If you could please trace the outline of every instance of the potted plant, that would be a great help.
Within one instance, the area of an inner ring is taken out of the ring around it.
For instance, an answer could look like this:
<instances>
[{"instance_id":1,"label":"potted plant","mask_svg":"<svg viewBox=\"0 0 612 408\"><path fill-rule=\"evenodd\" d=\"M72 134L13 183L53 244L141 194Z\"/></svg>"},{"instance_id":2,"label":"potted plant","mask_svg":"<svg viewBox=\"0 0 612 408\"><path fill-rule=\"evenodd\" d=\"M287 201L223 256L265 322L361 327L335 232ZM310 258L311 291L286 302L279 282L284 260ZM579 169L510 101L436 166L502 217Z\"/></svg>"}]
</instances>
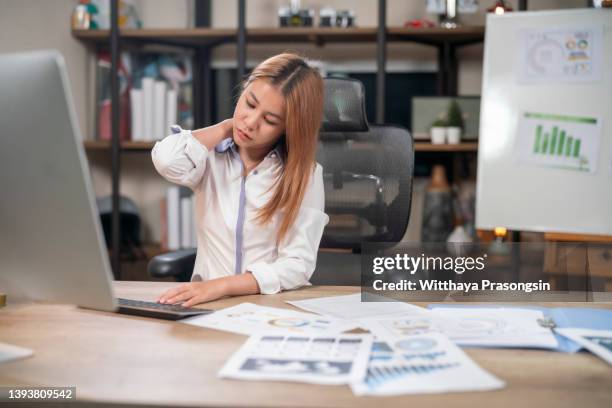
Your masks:
<instances>
[{"instance_id":1,"label":"potted plant","mask_svg":"<svg viewBox=\"0 0 612 408\"><path fill-rule=\"evenodd\" d=\"M447 124L445 120L441 118L439 118L433 122L431 126L430 131L431 140L432 144L444 144L446 138Z\"/></svg>"},{"instance_id":2,"label":"potted plant","mask_svg":"<svg viewBox=\"0 0 612 408\"><path fill-rule=\"evenodd\" d=\"M453 100L449 105L447 116L447 130L446 135L449 144L456 144L460 143L462 130L464 125L462 114L462 112L456 100Z\"/></svg>"}]
</instances>

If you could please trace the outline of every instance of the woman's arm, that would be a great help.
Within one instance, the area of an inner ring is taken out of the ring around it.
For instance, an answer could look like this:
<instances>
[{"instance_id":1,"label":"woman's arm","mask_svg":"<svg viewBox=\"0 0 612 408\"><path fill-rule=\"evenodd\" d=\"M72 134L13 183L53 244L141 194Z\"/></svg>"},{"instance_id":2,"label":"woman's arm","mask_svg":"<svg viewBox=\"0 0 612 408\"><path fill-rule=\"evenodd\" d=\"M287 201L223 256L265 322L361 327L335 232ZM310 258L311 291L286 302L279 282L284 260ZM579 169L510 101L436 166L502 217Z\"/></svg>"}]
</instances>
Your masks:
<instances>
[{"instance_id":1,"label":"woman's arm","mask_svg":"<svg viewBox=\"0 0 612 408\"><path fill-rule=\"evenodd\" d=\"M296 221L278 248L278 258L273 262L260 262L247 266L247 271L241 274L202 282L194 282L183 284L164 293L158 298L158 302L171 304L180 303L188 307L197 304L215 300L225 296L231 296L257 294L273 294L283 290L295 289L307 284L315 268L318 249L324 228L330 218L324 212L324 193L322 171L321 165L317 165L317 169L313 175L313 180L306 193Z\"/></svg>"},{"instance_id":2,"label":"woman's arm","mask_svg":"<svg viewBox=\"0 0 612 408\"><path fill-rule=\"evenodd\" d=\"M251 273L244 273L244 274L214 279L203 282L193 282L180 285L166 292L159 297L157 302L161 303L172 304L180 303L185 307L190 307L197 304L215 300L227 296L232 296L256 294L260 293L258 283Z\"/></svg>"},{"instance_id":3,"label":"woman's arm","mask_svg":"<svg viewBox=\"0 0 612 408\"><path fill-rule=\"evenodd\" d=\"M189 187L193 189L200 183L205 171L208 152L224 139L232 136L233 119L228 119L218 124L205 128L192 131L183 130L178 127L172 127L174 133L168 136L161 141L157 142L152 150L152 159L157 172L171 182Z\"/></svg>"}]
</instances>

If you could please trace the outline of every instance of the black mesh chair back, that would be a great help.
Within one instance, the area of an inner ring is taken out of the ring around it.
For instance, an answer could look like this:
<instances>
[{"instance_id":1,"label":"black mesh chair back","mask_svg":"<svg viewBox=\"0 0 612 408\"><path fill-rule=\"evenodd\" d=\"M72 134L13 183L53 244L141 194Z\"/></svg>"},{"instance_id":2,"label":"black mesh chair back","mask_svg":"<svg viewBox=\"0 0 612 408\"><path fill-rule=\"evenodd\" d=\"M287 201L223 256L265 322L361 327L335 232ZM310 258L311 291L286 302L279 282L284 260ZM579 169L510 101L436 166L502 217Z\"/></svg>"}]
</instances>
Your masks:
<instances>
[{"instance_id":1,"label":"black mesh chair back","mask_svg":"<svg viewBox=\"0 0 612 408\"><path fill-rule=\"evenodd\" d=\"M413 156L413 143L409 132L404 128L393 126L368 126L365 111L363 86L358 80L327 78L325 82L326 89L324 118L316 160L323 166L326 204L325 209L331 219L325 230L321 247L345 248L359 251L362 242L399 242L405 233L409 220L412 192Z\"/></svg>"},{"instance_id":2,"label":"black mesh chair back","mask_svg":"<svg viewBox=\"0 0 612 408\"><path fill-rule=\"evenodd\" d=\"M365 91L362 83L356 80L341 78L324 78L325 91L324 104L324 115L321 130L324 132L361 132L369 130L365 111Z\"/></svg>"}]
</instances>

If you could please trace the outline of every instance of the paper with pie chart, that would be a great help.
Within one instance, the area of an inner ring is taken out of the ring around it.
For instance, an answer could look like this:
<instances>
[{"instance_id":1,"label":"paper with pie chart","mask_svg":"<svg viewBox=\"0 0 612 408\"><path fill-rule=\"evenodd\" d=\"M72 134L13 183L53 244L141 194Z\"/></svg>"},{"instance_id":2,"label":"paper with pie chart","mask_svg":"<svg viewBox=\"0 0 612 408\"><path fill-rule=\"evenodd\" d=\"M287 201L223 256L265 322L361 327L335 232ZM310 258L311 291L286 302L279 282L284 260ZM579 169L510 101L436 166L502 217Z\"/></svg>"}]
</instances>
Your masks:
<instances>
[{"instance_id":1,"label":"paper with pie chart","mask_svg":"<svg viewBox=\"0 0 612 408\"><path fill-rule=\"evenodd\" d=\"M272 333L332 334L338 334L356 328L356 324L344 320L319 316L314 314L279 308L261 306L246 302L213 313L182 320L181 322L197 326L232 332L240 334L249 335L261 332Z\"/></svg>"},{"instance_id":2,"label":"paper with pie chart","mask_svg":"<svg viewBox=\"0 0 612 408\"><path fill-rule=\"evenodd\" d=\"M440 307L432 309L430 316L407 316L400 318L361 320L360 325L368 330L378 338L383 338L416 335L434 332L442 333L452 340L455 344L463 346L488 347L513 347L554 349L558 348L558 343L550 329L541 326L538 321L544 318L543 312L536 310L509 308L469 308Z\"/></svg>"},{"instance_id":3,"label":"paper with pie chart","mask_svg":"<svg viewBox=\"0 0 612 408\"><path fill-rule=\"evenodd\" d=\"M372 345L372 335L347 335L327 336L321 335L273 334L267 333L263 334L252 335L238 351L231 357L220 371L218 376L223 377L247 380L268 380L302 382L321 384L337 385L360 381L365 377L368 362L368 358Z\"/></svg>"},{"instance_id":4,"label":"paper with pie chart","mask_svg":"<svg viewBox=\"0 0 612 408\"><path fill-rule=\"evenodd\" d=\"M375 339L371 353L366 376L362 381L352 383L351 388L356 395L375 395L379 396L409 394L474 391L482 391L503 388L504 382L482 369L444 335L437 333L428 333L419 335L379 338Z\"/></svg>"},{"instance_id":5,"label":"paper with pie chart","mask_svg":"<svg viewBox=\"0 0 612 408\"><path fill-rule=\"evenodd\" d=\"M599 26L564 29L541 29L525 30L521 32L522 42L519 48L520 56L517 60L521 62L518 71L519 81L524 83L545 82L587 82L598 81L602 78L603 50L602 44L603 36L603 27Z\"/></svg>"}]
</instances>

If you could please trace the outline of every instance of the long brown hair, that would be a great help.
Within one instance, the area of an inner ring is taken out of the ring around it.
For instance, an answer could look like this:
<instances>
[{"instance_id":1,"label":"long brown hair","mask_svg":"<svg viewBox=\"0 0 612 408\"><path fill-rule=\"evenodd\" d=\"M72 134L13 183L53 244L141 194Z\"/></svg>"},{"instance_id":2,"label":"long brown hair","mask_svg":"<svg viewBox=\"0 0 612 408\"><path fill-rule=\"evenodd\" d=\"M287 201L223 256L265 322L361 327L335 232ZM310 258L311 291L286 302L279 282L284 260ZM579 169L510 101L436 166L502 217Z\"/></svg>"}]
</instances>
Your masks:
<instances>
[{"instance_id":1,"label":"long brown hair","mask_svg":"<svg viewBox=\"0 0 612 408\"><path fill-rule=\"evenodd\" d=\"M243 90L252 82L259 79L267 80L281 92L285 100L285 133L284 137L285 149L284 166L275 184L275 189L271 198L259 211L257 218L262 224L269 222L277 211L285 211L277 236L277 243L281 242L297 217L307 187L316 164L315 157L318 139L318 134L323 112L323 96L324 92L323 81L317 70L309 66L301 56L290 53L282 53L267 59L257 66L243 83Z\"/></svg>"}]
</instances>

